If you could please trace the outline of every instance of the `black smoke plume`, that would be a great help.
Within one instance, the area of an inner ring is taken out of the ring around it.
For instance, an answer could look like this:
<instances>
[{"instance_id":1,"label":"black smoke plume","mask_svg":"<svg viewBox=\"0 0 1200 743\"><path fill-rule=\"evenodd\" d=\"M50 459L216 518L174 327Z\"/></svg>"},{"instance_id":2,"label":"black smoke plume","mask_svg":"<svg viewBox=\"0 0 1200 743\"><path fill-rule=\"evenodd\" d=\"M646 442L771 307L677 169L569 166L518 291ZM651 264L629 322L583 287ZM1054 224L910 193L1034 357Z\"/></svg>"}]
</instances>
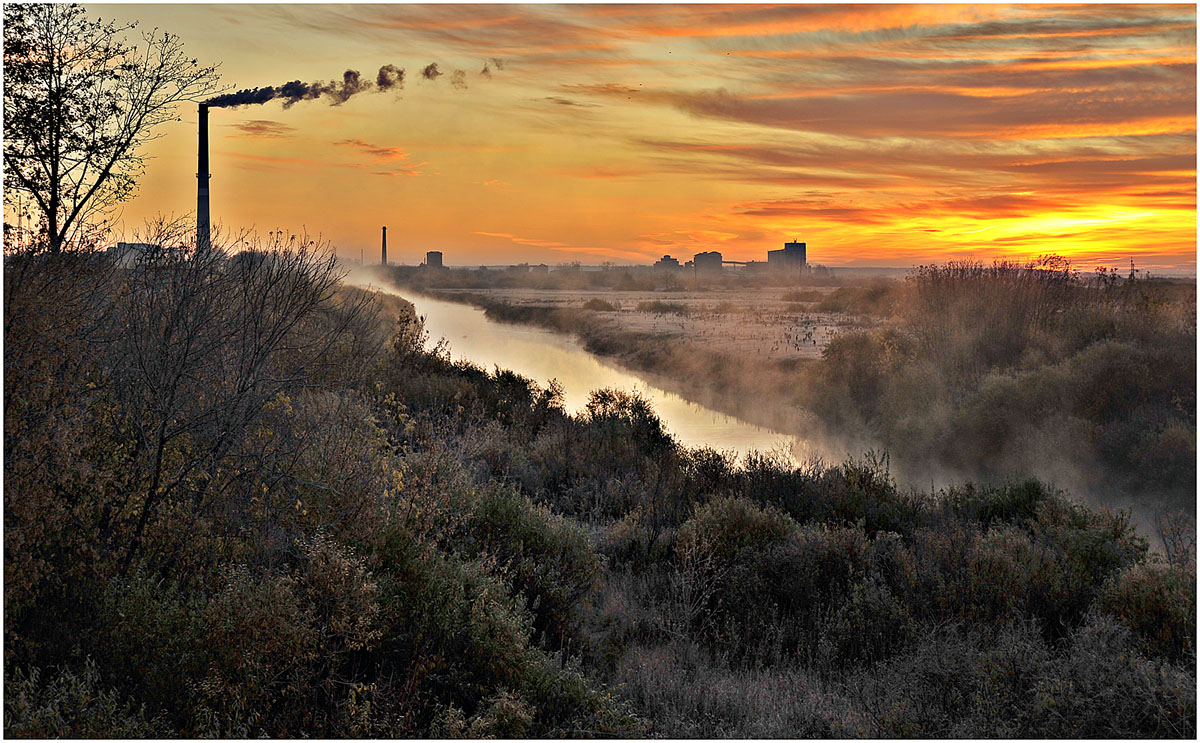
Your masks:
<instances>
[{"instance_id":1,"label":"black smoke plume","mask_svg":"<svg viewBox=\"0 0 1200 743\"><path fill-rule=\"evenodd\" d=\"M444 73L439 71L437 63L431 63L423 69L421 73L424 78L430 80L435 80Z\"/></svg>"},{"instance_id":2,"label":"black smoke plume","mask_svg":"<svg viewBox=\"0 0 1200 743\"><path fill-rule=\"evenodd\" d=\"M379 70L376 80L376 87L381 91L386 91L395 88L399 89L403 87L405 71L391 64L382 66Z\"/></svg>"},{"instance_id":3,"label":"black smoke plume","mask_svg":"<svg viewBox=\"0 0 1200 743\"><path fill-rule=\"evenodd\" d=\"M346 70L341 81L317 82L308 83L297 80L276 86L246 89L217 96L205 102L211 107L235 107L264 104L273 100L281 100L285 109L301 101L327 97L332 105L340 105L356 94L373 89L384 91L403 87L404 70L391 65L386 65L380 68L375 82L362 78L361 73L355 70Z\"/></svg>"}]
</instances>

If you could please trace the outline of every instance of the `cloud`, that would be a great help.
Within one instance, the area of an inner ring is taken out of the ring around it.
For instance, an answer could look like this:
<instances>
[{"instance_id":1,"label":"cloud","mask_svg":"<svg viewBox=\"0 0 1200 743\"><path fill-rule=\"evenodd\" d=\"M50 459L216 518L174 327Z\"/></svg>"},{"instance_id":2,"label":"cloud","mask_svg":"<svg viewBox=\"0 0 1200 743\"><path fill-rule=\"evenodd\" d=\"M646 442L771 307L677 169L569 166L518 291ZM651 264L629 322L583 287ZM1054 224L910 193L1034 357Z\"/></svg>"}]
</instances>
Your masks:
<instances>
[{"instance_id":1,"label":"cloud","mask_svg":"<svg viewBox=\"0 0 1200 743\"><path fill-rule=\"evenodd\" d=\"M360 139L346 139L333 143L337 146L347 147L367 155L374 164L388 166L384 169L370 171L373 175L390 176L420 176L424 174L418 168L429 164L427 162L415 163L408 162L411 154L398 148L375 145ZM361 164L349 164L348 167L365 167Z\"/></svg>"},{"instance_id":2,"label":"cloud","mask_svg":"<svg viewBox=\"0 0 1200 743\"><path fill-rule=\"evenodd\" d=\"M397 160L404 160L410 157L410 153L405 152L397 148L380 146L369 143L361 139L346 139L335 142L335 145L351 147L367 154L376 160L382 161Z\"/></svg>"},{"instance_id":3,"label":"cloud","mask_svg":"<svg viewBox=\"0 0 1200 743\"><path fill-rule=\"evenodd\" d=\"M724 88L701 90L638 90L615 84L582 86L571 86L578 92L598 96L624 98L671 106L692 116L802 132L821 132L864 137L933 137L983 139L1076 137L1114 135L1120 128L1130 133L1165 133L1195 131L1195 96L1164 95L1152 89L1126 90L1119 95L1066 98L1047 90L995 99L934 90L879 91L867 94L760 96L736 93Z\"/></svg>"},{"instance_id":4,"label":"cloud","mask_svg":"<svg viewBox=\"0 0 1200 743\"><path fill-rule=\"evenodd\" d=\"M539 99L561 106L595 108L599 107L598 104L588 103L581 103L577 101L559 96L549 96Z\"/></svg>"},{"instance_id":5,"label":"cloud","mask_svg":"<svg viewBox=\"0 0 1200 743\"><path fill-rule=\"evenodd\" d=\"M237 122L229 125L239 130L241 136L256 138L276 138L292 136L296 128L280 122L268 120L248 120L250 121Z\"/></svg>"},{"instance_id":6,"label":"cloud","mask_svg":"<svg viewBox=\"0 0 1200 743\"><path fill-rule=\"evenodd\" d=\"M520 237L509 233L498 233L477 231L472 233L473 234L496 238L505 239L517 244L537 247L550 248L564 248L568 246L565 243Z\"/></svg>"}]
</instances>

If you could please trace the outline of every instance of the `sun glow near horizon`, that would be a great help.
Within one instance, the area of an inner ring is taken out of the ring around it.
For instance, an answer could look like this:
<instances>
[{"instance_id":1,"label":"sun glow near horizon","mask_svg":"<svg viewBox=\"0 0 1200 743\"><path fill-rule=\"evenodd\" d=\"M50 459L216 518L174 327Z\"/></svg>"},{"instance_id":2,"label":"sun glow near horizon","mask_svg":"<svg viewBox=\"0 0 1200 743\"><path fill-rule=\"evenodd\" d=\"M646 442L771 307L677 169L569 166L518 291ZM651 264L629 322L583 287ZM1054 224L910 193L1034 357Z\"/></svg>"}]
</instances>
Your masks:
<instances>
[{"instance_id":1,"label":"sun glow near horizon","mask_svg":"<svg viewBox=\"0 0 1200 743\"><path fill-rule=\"evenodd\" d=\"M337 106L320 100L219 109L212 117L213 216L227 225L301 228L326 236L348 258L377 255L379 225L389 225L389 257L416 264L426 250L443 250L450 265L564 261L639 263L716 248L733 260L761 260L784 239L806 240L812 261L829 265L906 265L946 259L1065 255L1081 268L1137 262L1148 269L1196 272L1196 151L1195 6L970 6L343 5L103 6L90 9L181 33L191 53L203 61L221 61L224 79L236 88L338 78L344 69L372 70L391 63L407 70L403 92L356 96ZM138 196L121 215L128 229L157 214L185 214L195 205L195 111L184 111L148 149L151 159ZM444 74L425 78L420 71L435 61Z\"/></svg>"}]
</instances>

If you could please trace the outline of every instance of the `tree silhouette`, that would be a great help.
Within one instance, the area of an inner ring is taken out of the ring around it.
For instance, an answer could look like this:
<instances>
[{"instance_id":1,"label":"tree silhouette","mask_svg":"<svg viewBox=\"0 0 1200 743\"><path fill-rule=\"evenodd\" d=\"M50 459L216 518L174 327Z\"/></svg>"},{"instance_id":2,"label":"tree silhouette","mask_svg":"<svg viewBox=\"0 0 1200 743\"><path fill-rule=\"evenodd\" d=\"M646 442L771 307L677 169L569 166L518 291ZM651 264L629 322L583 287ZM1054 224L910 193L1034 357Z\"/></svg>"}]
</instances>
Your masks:
<instances>
[{"instance_id":1,"label":"tree silhouette","mask_svg":"<svg viewBox=\"0 0 1200 743\"><path fill-rule=\"evenodd\" d=\"M83 7L73 4L30 3L4 5L4 144L6 201L18 193L28 194L38 223L40 245L56 253L68 248L80 248L92 243L114 206L132 196L145 164L138 148L155 137L154 127L173 118L177 103L205 98L217 90L216 67L204 67L185 54L179 37L156 29L141 34L138 42L128 43L125 34L137 26L89 19Z\"/></svg>"}]
</instances>

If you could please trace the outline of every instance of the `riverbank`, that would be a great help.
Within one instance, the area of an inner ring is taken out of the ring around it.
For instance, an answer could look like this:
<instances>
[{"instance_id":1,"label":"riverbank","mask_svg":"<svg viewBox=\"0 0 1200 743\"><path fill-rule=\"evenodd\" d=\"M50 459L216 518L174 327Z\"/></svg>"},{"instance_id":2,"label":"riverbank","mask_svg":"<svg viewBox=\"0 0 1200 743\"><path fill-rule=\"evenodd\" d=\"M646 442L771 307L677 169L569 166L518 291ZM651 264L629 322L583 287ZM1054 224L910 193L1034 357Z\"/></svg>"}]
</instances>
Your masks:
<instances>
[{"instance_id":1,"label":"riverbank","mask_svg":"<svg viewBox=\"0 0 1200 743\"><path fill-rule=\"evenodd\" d=\"M586 292L555 290L474 290L433 288L401 281L395 285L448 301L460 302L483 310L488 318L501 322L533 325L569 335L589 352L604 357L687 399L751 423L790 435L812 435L820 424L800 406L796 387L829 339L844 330L862 327L862 323L845 314L816 311L817 301L799 302L779 299L788 294L777 289L712 293ZM829 293L816 290L818 298Z\"/></svg>"}]
</instances>

